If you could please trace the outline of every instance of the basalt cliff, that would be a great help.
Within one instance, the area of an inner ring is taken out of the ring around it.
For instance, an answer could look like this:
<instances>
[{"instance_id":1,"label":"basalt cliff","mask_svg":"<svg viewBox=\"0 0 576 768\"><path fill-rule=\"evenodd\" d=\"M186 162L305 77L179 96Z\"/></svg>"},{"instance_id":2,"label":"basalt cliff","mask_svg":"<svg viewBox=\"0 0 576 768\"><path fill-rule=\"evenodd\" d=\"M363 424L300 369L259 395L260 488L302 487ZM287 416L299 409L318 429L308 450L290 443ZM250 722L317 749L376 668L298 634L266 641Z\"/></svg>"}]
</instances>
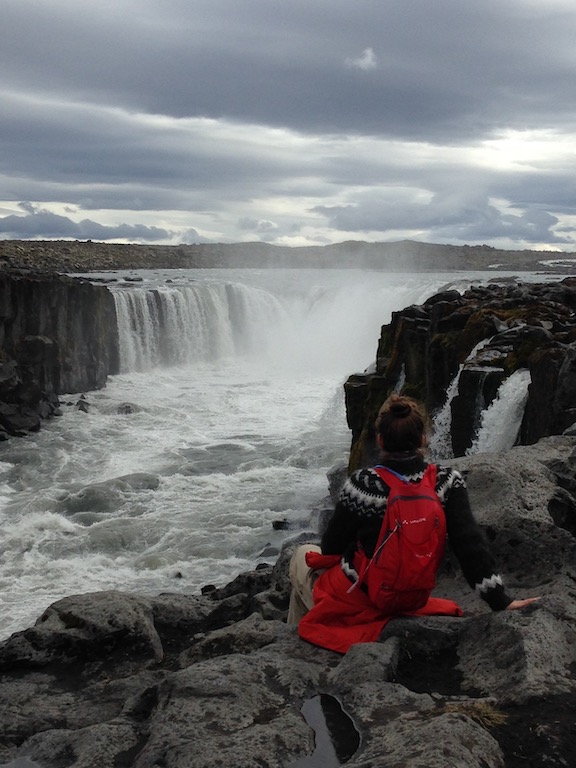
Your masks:
<instances>
[{"instance_id":1,"label":"basalt cliff","mask_svg":"<svg viewBox=\"0 0 576 768\"><path fill-rule=\"evenodd\" d=\"M94 285L87 281L64 276L11 270L0 272L0 440L13 436L20 436L40 428L42 421L58 413L59 395L97 389L103 387L108 375L118 371L118 348L115 305L111 293L103 286Z\"/></svg>"},{"instance_id":2,"label":"basalt cliff","mask_svg":"<svg viewBox=\"0 0 576 768\"><path fill-rule=\"evenodd\" d=\"M472 444L480 423L481 414L495 398L503 381L517 370L528 370L530 377L527 401L517 440L519 444L532 444L546 436L561 434L576 422L576 278L567 278L557 283L487 285L472 288L461 295L455 291L439 293L420 305L394 313L390 323L382 327L374 370L350 376L345 385L348 424L352 432L351 469L373 463L376 454L373 427L378 410L391 391L401 391L423 402L432 416L444 405L449 388L458 373L457 388L451 401L451 439L453 456L463 456Z\"/></svg>"}]
</instances>

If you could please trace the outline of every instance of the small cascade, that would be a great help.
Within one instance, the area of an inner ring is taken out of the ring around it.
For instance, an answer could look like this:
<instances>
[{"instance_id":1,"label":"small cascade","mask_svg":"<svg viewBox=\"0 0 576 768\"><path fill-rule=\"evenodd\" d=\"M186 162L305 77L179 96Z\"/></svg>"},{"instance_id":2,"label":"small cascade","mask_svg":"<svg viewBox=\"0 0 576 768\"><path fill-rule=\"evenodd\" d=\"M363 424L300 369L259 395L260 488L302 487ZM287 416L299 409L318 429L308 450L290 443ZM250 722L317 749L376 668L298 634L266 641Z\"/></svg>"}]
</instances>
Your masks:
<instances>
[{"instance_id":1,"label":"small cascade","mask_svg":"<svg viewBox=\"0 0 576 768\"><path fill-rule=\"evenodd\" d=\"M406 381L406 377L405 366L403 362L402 364L400 372L398 379L394 388L395 393L399 394L402 390Z\"/></svg>"},{"instance_id":2,"label":"small cascade","mask_svg":"<svg viewBox=\"0 0 576 768\"><path fill-rule=\"evenodd\" d=\"M451 439L452 409L451 411L452 401L458 393L459 382L462 371L467 362L474 359L478 352L490 342L489 337L478 343L469 354L464 363L460 365L456 375L450 384L446 392L446 398L443 405L433 418L433 428L431 437L429 443L429 449L432 456L435 460L444 460L453 458L453 453Z\"/></svg>"},{"instance_id":3,"label":"small cascade","mask_svg":"<svg viewBox=\"0 0 576 768\"><path fill-rule=\"evenodd\" d=\"M519 369L513 373L502 383L494 400L482 414L480 427L477 435L472 445L467 451L468 455L479 453L508 451L513 447L516 441L521 424L528 395L528 389L531 379L529 371L525 369Z\"/></svg>"},{"instance_id":4,"label":"small cascade","mask_svg":"<svg viewBox=\"0 0 576 768\"><path fill-rule=\"evenodd\" d=\"M457 394L459 381L463 365L461 365L456 375L448 387L446 394L446 399L443 406L435 415L433 419L433 427L429 442L429 449L431 454L435 460L440 460L452 458L453 456L450 431L452 418L451 409L451 404L453 399Z\"/></svg>"}]
</instances>

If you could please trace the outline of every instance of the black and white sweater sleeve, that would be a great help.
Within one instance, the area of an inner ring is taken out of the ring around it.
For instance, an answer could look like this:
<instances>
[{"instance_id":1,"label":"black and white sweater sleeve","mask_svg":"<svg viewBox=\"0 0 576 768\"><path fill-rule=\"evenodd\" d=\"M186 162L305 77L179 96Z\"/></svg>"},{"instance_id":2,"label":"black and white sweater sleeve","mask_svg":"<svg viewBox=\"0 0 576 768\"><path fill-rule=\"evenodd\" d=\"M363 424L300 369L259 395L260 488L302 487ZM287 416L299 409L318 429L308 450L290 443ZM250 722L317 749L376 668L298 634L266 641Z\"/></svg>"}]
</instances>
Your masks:
<instances>
[{"instance_id":1,"label":"black and white sweater sleeve","mask_svg":"<svg viewBox=\"0 0 576 768\"><path fill-rule=\"evenodd\" d=\"M472 588L476 589L492 610L504 610L513 600L506 594L501 576L497 574L494 560L485 537L473 516L464 478L460 473L452 469L443 468L439 470L437 490L445 508L449 543L460 564L464 577Z\"/></svg>"},{"instance_id":2,"label":"black and white sweater sleeve","mask_svg":"<svg viewBox=\"0 0 576 768\"><path fill-rule=\"evenodd\" d=\"M377 541L387 502L389 488L372 469L362 469L353 473L345 483L335 510L321 541L321 549L324 554L343 554L351 561L358 540L370 557Z\"/></svg>"}]
</instances>

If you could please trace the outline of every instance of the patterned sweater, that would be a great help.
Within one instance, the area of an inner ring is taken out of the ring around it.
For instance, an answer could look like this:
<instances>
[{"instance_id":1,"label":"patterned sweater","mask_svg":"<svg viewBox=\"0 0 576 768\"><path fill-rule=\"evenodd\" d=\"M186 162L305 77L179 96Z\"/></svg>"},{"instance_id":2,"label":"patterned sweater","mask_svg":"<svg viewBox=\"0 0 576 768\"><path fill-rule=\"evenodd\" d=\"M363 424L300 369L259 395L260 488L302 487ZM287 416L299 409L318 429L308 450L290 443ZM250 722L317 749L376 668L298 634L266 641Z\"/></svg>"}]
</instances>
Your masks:
<instances>
[{"instance_id":1,"label":"patterned sweater","mask_svg":"<svg viewBox=\"0 0 576 768\"><path fill-rule=\"evenodd\" d=\"M496 574L494 561L482 532L473 517L464 478L456 470L438 465L436 491L445 511L449 543L460 564L463 574L469 585L477 590L492 610L503 610L513 600L505 592L501 577ZM361 469L352 474L343 487L334 513L322 538L321 547L323 554L343 554L342 566L348 576L354 580L358 577L353 567L353 556L359 542L366 554L371 557L377 542L386 506L389 488L373 469ZM403 458L386 461L386 466L415 482L421 481L427 464L419 453Z\"/></svg>"}]
</instances>

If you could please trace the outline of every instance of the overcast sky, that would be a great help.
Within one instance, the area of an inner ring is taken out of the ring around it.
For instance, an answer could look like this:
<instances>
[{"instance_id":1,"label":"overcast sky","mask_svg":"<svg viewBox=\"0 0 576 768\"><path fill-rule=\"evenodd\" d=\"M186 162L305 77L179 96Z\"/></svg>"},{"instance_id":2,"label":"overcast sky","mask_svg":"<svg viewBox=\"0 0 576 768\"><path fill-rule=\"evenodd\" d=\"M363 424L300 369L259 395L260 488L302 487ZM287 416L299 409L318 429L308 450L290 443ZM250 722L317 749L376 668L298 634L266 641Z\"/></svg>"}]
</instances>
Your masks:
<instances>
[{"instance_id":1,"label":"overcast sky","mask_svg":"<svg viewBox=\"0 0 576 768\"><path fill-rule=\"evenodd\" d=\"M62 238L158 243L263 241L286 245L319 245L347 240L393 241L407 238L426 242L488 244L498 247L576 251L576 5L573 0L89 0L0 0L0 238Z\"/></svg>"}]
</instances>

